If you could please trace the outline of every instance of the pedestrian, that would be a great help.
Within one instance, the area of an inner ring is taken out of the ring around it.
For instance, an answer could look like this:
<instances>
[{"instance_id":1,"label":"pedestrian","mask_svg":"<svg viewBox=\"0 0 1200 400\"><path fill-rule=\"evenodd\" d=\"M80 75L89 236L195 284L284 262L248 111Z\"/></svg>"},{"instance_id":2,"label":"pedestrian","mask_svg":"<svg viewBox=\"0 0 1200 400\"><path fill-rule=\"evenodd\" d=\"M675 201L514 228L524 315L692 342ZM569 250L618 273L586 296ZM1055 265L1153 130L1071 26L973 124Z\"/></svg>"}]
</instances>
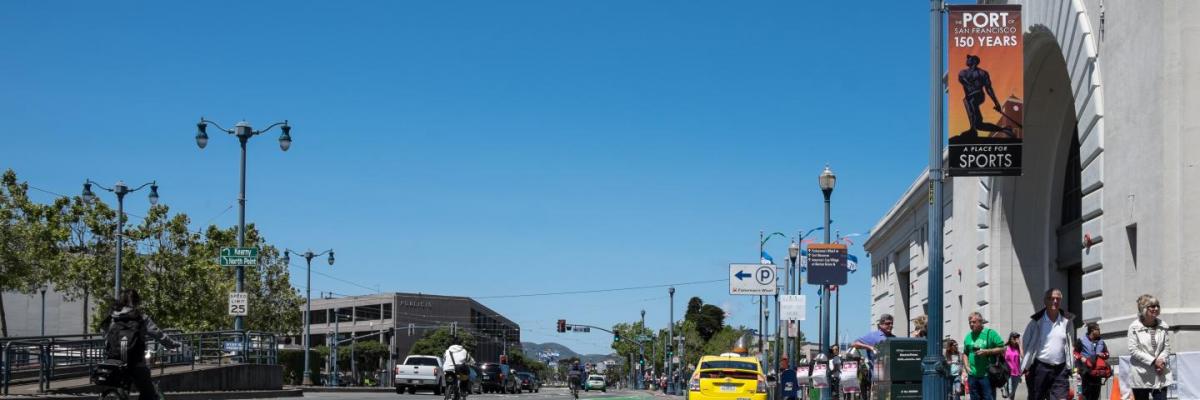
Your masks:
<instances>
[{"instance_id":1,"label":"pedestrian","mask_svg":"<svg viewBox=\"0 0 1200 400\"><path fill-rule=\"evenodd\" d=\"M888 338L895 337L892 333L894 322L893 316L885 313L881 315L877 322L877 329L857 339L851 346L852 348L866 350L867 368L868 372L862 384L862 393L871 393L871 382L873 378L873 367L876 356L876 346Z\"/></svg>"},{"instance_id":2,"label":"pedestrian","mask_svg":"<svg viewBox=\"0 0 1200 400\"><path fill-rule=\"evenodd\" d=\"M1082 394L1085 400L1098 400L1104 383L1107 378L1111 377L1112 371L1108 363L1109 354L1106 344L1102 339L1099 324L1095 322L1088 322L1085 335L1076 341L1074 354L1077 368L1081 377Z\"/></svg>"},{"instance_id":3,"label":"pedestrian","mask_svg":"<svg viewBox=\"0 0 1200 400\"><path fill-rule=\"evenodd\" d=\"M917 317L913 321L914 330L912 337L923 338L927 336L927 328L928 318L925 314Z\"/></svg>"},{"instance_id":4,"label":"pedestrian","mask_svg":"<svg viewBox=\"0 0 1200 400\"><path fill-rule=\"evenodd\" d=\"M1171 351L1167 333L1169 326L1159 318L1160 306L1158 299L1151 295L1145 294L1137 299L1138 314L1139 318L1133 321L1128 328L1127 339L1131 367L1129 384L1132 389L1135 400L1166 400L1167 387L1170 383L1166 360Z\"/></svg>"},{"instance_id":5,"label":"pedestrian","mask_svg":"<svg viewBox=\"0 0 1200 400\"><path fill-rule=\"evenodd\" d=\"M779 378L780 398L784 400L797 400L798 383L796 373L789 365L789 358L785 355L780 359Z\"/></svg>"},{"instance_id":6,"label":"pedestrian","mask_svg":"<svg viewBox=\"0 0 1200 400\"><path fill-rule=\"evenodd\" d=\"M1072 358L1073 330L1071 321L1075 316L1061 308L1062 293L1059 289L1053 288L1046 291L1044 297L1044 308L1033 314L1022 335L1022 348L1023 352L1021 366L1026 380L1029 400L1040 400L1047 399L1060 400L1068 398L1070 373L1068 362Z\"/></svg>"},{"instance_id":7,"label":"pedestrian","mask_svg":"<svg viewBox=\"0 0 1200 400\"><path fill-rule=\"evenodd\" d=\"M1020 333L1014 331L1010 333L1008 341L1005 348L1004 361L1009 366L1010 375L1003 389L1002 396L1009 399L1015 399L1017 389L1021 381L1021 358L1022 352L1021 348Z\"/></svg>"},{"instance_id":8,"label":"pedestrian","mask_svg":"<svg viewBox=\"0 0 1200 400\"><path fill-rule=\"evenodd\" d=\"M996 388L992 386L988 372L989 367L996 362L998 357L1004 353L1005 343L999 334L993 329L984 327L985 322L980 312L972 312L968 318L970 330L965 336L963 344L964 364L967 371L967 378L971 400L994 400Z\"/></svg>"},{"instance_id":9,"label":"pedestrian","mask_svg":"<svg viewBox=\"0 0 1200 400\"><path fill-rule=\"evenodd\" d=\"M963 364L962 355L959 351L956 340L947 337L944 341L944 357L949 365L949 371L952 383L950 395L952 399L957 400L961 398L965 391L966 377L966 372L963 368Z\"/></svg>"},{"instance_id":10,"label":"pedestrian","mask_svg":"<svg viewBox=\"0 0 1200 400\"><path fill-rule=\"evenodd\" d=\"M828 373L832 398L834 400L840 399L841 389L841 373L843 361L840 352L839 346L835 344L836 345L831 345L829 350L830 356L828 364Z\"/></svg>"}]
</instances>

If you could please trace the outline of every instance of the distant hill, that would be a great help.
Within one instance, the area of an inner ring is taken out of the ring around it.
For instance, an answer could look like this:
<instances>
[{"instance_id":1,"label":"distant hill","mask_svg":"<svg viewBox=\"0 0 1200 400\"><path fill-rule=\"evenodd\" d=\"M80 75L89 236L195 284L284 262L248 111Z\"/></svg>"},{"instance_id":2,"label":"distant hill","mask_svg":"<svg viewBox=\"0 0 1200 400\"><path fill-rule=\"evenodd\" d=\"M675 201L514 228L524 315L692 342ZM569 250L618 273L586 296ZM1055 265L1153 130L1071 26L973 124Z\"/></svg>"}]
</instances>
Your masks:
<instances>
[{"instance_id":1,"label":"distant hill","mask_svg":"<svg viewBox=\"0 0 1200 400\"><path fill-rule=\"evenodd\" d=\"M594 354L580 355L564 345L552 342L543 344L528 342L522 342L522 347L524 352L527 357L545 361L547 357L552 357L555 359L562 359L578 357L585 362L592 363L596 363L608 359L614 359L618 357L614 353L608 354Z\"/></svg>"}]
</instances>

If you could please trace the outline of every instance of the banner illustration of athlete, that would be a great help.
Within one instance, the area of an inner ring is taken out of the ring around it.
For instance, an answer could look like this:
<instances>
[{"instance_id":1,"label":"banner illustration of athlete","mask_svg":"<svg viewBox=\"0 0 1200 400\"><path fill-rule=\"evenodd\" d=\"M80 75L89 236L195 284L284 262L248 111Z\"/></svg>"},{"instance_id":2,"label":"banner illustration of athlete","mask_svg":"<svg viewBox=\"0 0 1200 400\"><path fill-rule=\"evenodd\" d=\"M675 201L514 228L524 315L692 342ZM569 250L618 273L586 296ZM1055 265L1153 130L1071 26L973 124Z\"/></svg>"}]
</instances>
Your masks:
<instances>
[{"instance_id":1,"label":"banner illustration of athlete","mask_svg":"<svg viewBox=\"0 0 1200 400\"><path fill-rule=\"evenodd\" d=\"M1023 140L1023 33L1021 25L1021 9L1019 5L957 5L950 7L949 22L949 57L953 80L949 85L949 157L948 173L952 176L987 176L1020 175ZM1001 94L1005 100L1001 102L997 93Z\"/></svg>"}]
</instances>

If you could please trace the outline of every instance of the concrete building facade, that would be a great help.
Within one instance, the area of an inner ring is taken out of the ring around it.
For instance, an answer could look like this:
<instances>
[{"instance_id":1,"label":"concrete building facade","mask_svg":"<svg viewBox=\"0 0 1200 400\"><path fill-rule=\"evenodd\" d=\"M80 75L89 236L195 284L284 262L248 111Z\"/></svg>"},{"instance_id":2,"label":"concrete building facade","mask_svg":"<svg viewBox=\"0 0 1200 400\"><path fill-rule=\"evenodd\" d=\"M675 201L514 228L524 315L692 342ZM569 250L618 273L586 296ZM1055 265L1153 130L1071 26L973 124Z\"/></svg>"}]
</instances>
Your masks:
<instances>
[{"instance_id":1,"label":"concrete building facade","mask_svg":"<svg viewBox=\"0 0 1200 400\"><path fill-rule=\"evenodd\" d=\"M496 362L505 350L520 346L520 326L487 307L468 297L431 295L416 293L384 293L374 295L354 296L329 299L313 299L310 323L313 346L327 345L331 340L335 331L342 340L367 336L363 340L378 341L388 343L396 360L403 360L414 343L429 332L455 324L458 333L472 335L476 340L478 349L471 355L480 362ZM288 341L301 346L303 331L292 337Z\"/></svg>"},{"instance_id":2,"label":"concrete building facade","mask_svg":"<svg viewBox=\"0 0 1200 400\"><path fill-rule=\"evenodd\" d=\"M944 275L931 278L927 268L927 172L923 172L874 228L864 246L872 261L872 319L885 312L896 316L896 334L911 333L913 319L928 312L928 279L944 279L943 309L945 336L960 338L968 331L967 314L979 310L998 331L1022 330L1033 313L1042 307L1043 292L1050 288L1062 289L1067 310L1078 315L1075 326L1098 321L1111 350L1118 355L1126 355L1125 331L1136 314L1135 299L1144 292L1157 296L1163 305L1162 318L1171 325L1174 352L1200 351L1200 268L1200 246L1190 240L1200 233L1200 124L1188 116L1200 109L1200 54L1194 45L1200 38L1200 1L1129 2L1094 0L1031 0L1027 1L981 1L988 4L1022 4L1025 23L1025 139L1022 177L947 178L944 201Z\"/></svg>"}]
</instances>

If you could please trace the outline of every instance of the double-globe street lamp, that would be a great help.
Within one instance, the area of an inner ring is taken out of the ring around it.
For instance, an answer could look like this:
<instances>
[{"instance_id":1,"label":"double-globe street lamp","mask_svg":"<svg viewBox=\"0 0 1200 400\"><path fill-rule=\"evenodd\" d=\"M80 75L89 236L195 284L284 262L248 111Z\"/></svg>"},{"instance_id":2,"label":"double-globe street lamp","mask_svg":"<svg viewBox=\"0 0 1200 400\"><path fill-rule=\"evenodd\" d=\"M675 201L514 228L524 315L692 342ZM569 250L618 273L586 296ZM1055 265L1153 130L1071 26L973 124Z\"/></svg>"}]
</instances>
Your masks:
<instances>
[{"instance_id":1,"label":"double-globe street lamp","mask_svg":"<svg viewBox=\"0 0 1200 400\"><path fill-rule=\"evenodd\" d=\"M212 124L222 131L235 136L239 139L241 149L240 168L240 188L238 200L239 206L238 241L238 247L245 247L245 204L246 198L245 194L246 180L246 144L251 137L267 132L277 126L281 127L282 133L278 139L281 150L286 152L290 147L292 140L290 134L290 126L286 120L272 124L262 130L254 130L248 122L243 120L235 124L234 129L225 129L214 122L201 117L197 125L196 143L200 149L204 149L208 142L208 136L206 130L208 124ZM236 292L242 292L244 283L244 266L238 265L236 269ZM243 327L243 316L235 316L234 329L240 331Z\"/></svg>"},{"instance_id":2,"label":"double-globe street lamp","mask_svg":"<svg viewBox=\"0 0 1200 400\"><path fill-rule=\"evenodd\" d=\"M121 284L123 242L123 227L125 219L123 208L123 200L126 195L137 191L149 186L150 190L148 198L151 205L156 205L159 199L159 195L157 191L158 187L155 181L148 182L131 190L123 181L119 181L111 188L105 187L87 178L83 186L82 199L90 204L96 200L97 196L91 189L93 185L117 195L118 202L117 227L116 264L114 278L114 299L120 299Z\"/></svg>"},{"instance_id":3,"label":"double-globe street lamp","mask_svg":"<svg viewBox=\"0 0 1200 400\"><path fill-rule=\"evenodd\" d=\"M300 253L294 252L289 249L285 249L282 260L285 266L290 264L290 260L289 253L305 258L307 267L306 284L306 310L304 320L305 335L303 340L304 352L304 363L303 384L308 386L312 384L309 368L310 346L311 286L311 263L312 259L323 255L328 254L328 262L331 266L335 263L334 251L330 249L323 252L314 254L311 250L304 253Z\"/></svg>"},{"instance_id":4,"label":"double-globe street lamp","mask_svg":"<svg viewBox=\"0 0 1200 400\"><path fill-rule=\"evenodd\" d=\"M836 176L826 164L824 171L818 177L819 185L824 197L824 243L830 243L830 198L836 184ZM822 291L821 306L821 315L823 324L820 335L820 345L822 353L828 356L830 347L830 292L828 287L824 287ZM821 399L827 399L831 398L831 393L829 388L823 388L821 392Z\"/></svg>"}]
</instances>

